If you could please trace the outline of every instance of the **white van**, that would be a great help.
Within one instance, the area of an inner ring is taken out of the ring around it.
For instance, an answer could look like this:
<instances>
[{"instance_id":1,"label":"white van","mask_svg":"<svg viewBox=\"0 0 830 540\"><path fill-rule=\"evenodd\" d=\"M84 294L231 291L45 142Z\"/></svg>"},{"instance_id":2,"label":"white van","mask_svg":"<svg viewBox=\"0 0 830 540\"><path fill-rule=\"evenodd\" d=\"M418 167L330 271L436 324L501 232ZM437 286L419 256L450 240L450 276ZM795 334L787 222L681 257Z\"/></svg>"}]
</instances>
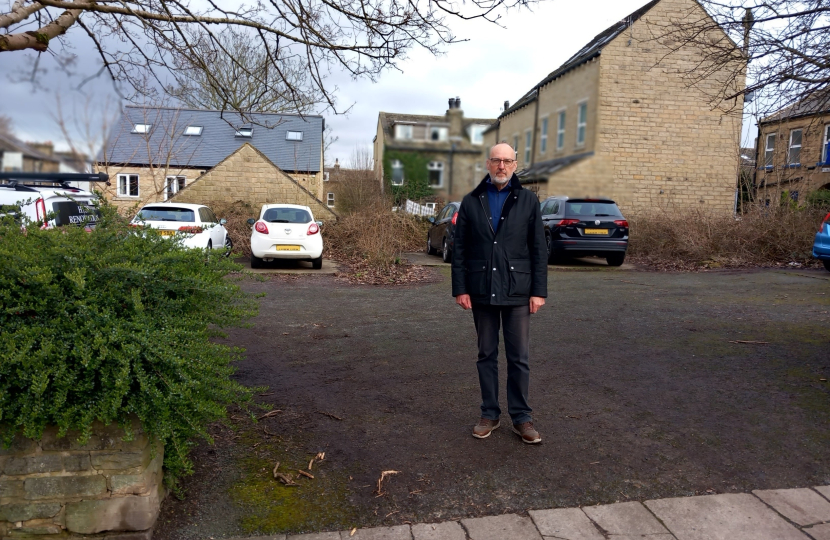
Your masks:
<instances>
[{"instance_id":1,"label":"white van","mask_svg":"<svg viewBox=\"0 0 830 540\"><path fill-rule=\"evenodd\" d=\"M39 223L44 228L67 225L94 226L100 215L98 208L98 198L93 192L72 186L69 182L102 182L109 185L108 174L39 173L0 172L0 215L11 213L25 215L32 223Z\"/></svg>"}]
</instances>

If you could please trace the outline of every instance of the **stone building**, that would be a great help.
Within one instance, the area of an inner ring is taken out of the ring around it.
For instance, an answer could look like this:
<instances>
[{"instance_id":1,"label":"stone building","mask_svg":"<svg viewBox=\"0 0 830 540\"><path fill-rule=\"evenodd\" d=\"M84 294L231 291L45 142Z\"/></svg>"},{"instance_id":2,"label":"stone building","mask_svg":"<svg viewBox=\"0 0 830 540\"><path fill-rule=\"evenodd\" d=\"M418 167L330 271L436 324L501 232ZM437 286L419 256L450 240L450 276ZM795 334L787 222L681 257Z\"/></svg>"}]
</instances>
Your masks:
<instances>
[{"instance_id":1,"label":"stone building","mask_svg":"<svg viewBox=\"0 0 830 540\"><path fill-rule=\"evenodd\" d=\"M382 189L413 199L428 200L439 198L446 200L459 200L485 176L483 132L495 119L465 118L459 98L449 98L449 107L444 116L432 116L379 112L376 135L374 139L374 171Z\"/></svg>"},{"instance_id":2,"label":"stone building","mask_svg":"<svg viewBox=\"0 0 830 540\"><path fill-rule=\"evenodd\" d=\"M98 170L109 173L111 186L100 185L96 186L120 211L129 212L147 203L165 201L196 186L212 170L247 144L252 150L243 153L246 159L262 162L262 170L274 171L270 178L257 178L257 183L272 181L279 185L284 176L301 186L317 200L323 198L323 141L324 119L319 116L303 116L268 113L248 113L244 119L238 114L223 111L165 108L127 107L112 131L96 163ZM222 199L242 200L250 204L261 204L244 198L269 191L250 187L251 179L244 174L221 174L224 183L221 191ZM272 203L289 202L281 200L267 200ZM221 175L212 175L214 183ZM197 203L204 203L208 200L192 200ZM229 163L241 163L236 158Z\"/></svg>"},{"instance_id":3,"label":"stone building","mask_svg":"<svg viewBox=\"0 0 830 540\"><path fill-rule=\"evenodd\" d=\"M807 98L796 104L761 120L758 124L757 156L758 162L755 173L756 196L758 201L766 205L782 200L782 196L797 202L805 202L811 193L821 190L830 190L830 93L826 92Z\"/></svg>"},{"instance_id":4,"label":"stone building","mask_svg":"<svg viewBox=\"0 0 830 540\"><path fill-rule=\"evenodd\" d=\"M740 164L739 143L743 98L713 105L711 96L716 95L724 78L718 71L692 88L683 76L696 72L706 53L661 37L672 28L673 21L703 20L709 17L696 0L654 0L603 32L511 105L506 102L504 111L484 135L485 147L503 140L514 146L519 164L518 176L541 197L564 194L572 197L607 196L616 200L625 211L634 213L662 207L699 208L719 212L733 211ZM739 60L729 70L745 70L745 61ZM729 39L718 30L717 39Z\"/></svg>"},{"instance_id":5,"label":"stone building","mask_svg":"<svg viewBox=\"0 0 830 540\"><path fill-rule=\"evenodd\" d=\"M53 143L48 141L42 143L28 142L24 143L10 134L0 133L0 171L6 172L49 173L70 173L83 172L85 169L82 157L76 157L67 152L55 152Z\"/></svg>"}]
</instances>

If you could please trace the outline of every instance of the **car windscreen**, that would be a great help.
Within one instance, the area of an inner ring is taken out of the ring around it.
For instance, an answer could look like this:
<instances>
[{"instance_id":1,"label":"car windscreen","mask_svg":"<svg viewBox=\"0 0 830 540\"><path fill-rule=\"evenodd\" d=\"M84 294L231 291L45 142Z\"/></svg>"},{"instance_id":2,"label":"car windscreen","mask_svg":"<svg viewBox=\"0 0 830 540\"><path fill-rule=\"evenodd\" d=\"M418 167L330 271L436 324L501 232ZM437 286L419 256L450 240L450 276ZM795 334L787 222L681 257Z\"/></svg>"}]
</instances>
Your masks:
<instances>
[{"instance_id":1,"label":"car windscreen","mask_svg":"<svg viewBox=\"0 0 830 540\"><path fill-rule=\"evenodd\" d=\"M136 220L147 221L161 221L184 222L195 222L195 214L193 210L184 208L168 207L145 207L136 215Z\"/></svg>"},{"instance_id":2,"label":"car windscreen","mask_svg":"<svg viewBox=\"0 0 830 540\"><path fill-rule=\"evenodd\" d=\"M302 209L288 208L271 208L266 210L262 218L263 221L273 223L297 223L299 224L311 222L311 216L308 211Z\"/></svg>"},{"instance_id":3,"label":"car windscreen","mask_svg":"<svg viewBox=\"0 0 830 540\"><path fill-rule=\"evenodd\" d=\"M578 217L582 216L591 217L623 217L615 203L588 201L569 201L566 203L565 214L566 217Z\"/></svg>"}]
</instances>

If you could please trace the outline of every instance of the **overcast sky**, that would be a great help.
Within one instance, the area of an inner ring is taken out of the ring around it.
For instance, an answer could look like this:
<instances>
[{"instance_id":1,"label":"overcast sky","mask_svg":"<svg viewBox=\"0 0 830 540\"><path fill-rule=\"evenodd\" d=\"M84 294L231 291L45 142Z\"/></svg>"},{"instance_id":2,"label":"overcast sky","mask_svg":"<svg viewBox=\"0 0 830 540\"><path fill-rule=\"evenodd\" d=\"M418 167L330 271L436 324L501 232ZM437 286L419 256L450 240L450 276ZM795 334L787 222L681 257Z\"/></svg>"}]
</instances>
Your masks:
<instances>
[{"instance_id":1,"label":"overcast sky","mask_svg":"<svg viewBox=\"0 0 830 540\"><path fill-rule=\"evenodd\" d=\"M356 147L371 148L379 111L400 113L441 115L446 111L448 98L459 96L466 117L497 118L506 99L512 103L606 28L645 4L648 0L548 0L530 10L511 10L502 19L503 28L483 21L447 20L456 35L469 41L445 47L444 54L436 58L423 50L413 49L406 60L399 63L400 71L386 71L375 83L365 80L354 81L341 73L333 73L328 80L338 87L337 96L339 109L352 108L347 115L324 114L337 140L327 152L326 161L333 164L335 157L347 166ZM17 136L24 140L51 140L63 148L62 137L52 117L56 109L56 93L60 93L68 117L79 116L87 100L91 99L93 112L100 110L106 96L112 96L112 108L116 108L118 100L105 76L88 83L81 91L75 89L80 78L70 79L57 70L53 61L45 54L39 66L47 71L48 88L38 88L27 82L17 82L32 66L35 56L29 52L0 54L0 113L12 117ZM79 73L94 74L100 66L100 62L80 29L72 28L68 34L79 58L76 68ZM754 134L746 132L742 144L751 146Z\"/></svg>"}]
</instances>

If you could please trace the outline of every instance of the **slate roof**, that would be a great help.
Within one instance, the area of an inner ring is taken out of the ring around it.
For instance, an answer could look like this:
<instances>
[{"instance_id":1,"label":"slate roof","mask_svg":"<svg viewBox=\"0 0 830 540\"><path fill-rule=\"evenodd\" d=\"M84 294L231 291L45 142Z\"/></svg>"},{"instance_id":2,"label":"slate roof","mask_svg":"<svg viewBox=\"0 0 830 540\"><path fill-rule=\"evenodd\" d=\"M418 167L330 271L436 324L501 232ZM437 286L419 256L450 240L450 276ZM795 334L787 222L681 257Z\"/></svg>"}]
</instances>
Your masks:
<instances>
[{"instance_id":1,"label":"slate roof","mask_svg":"<svg viewBox=\"0 0 830 540\"><path fill-rule=\"evenodd\" d=\"M395 123L436 124L449 125L449 118L445 116L403 114L395 113L379 112L379 119L387 146L397 149L426 149L440 151L445 151L449 150L455 141L457 151L467 149L481 152L482 145L473 145L469 139L468 127L473 124L478 124L488 126L493 123L495 119L468 118L463 116L464 138L460 147L456 141L449 140L443 141L409 140L405 141L395 140L392 127Z\"/></svg>"},{"instance_id":2,"label":"slate roof","mask_svg":"<svg viewBox=\"0 0 830 540\"><path fill-rule=\"evenodd\" d=\"M516 173L518 177L522 180L547 179L552 174L572 164L594 155L594 152L584 152L586 153L577 154L554 159L536 163L530 167Z\"/></svg>"},{"instance_id":3,"label":"slate roof","mask_svg":"<svg viewBox=\"0 0 830 540\"><path fill-rule=\"evenodd\" d=\"M166 163L169 155L171 166L211 169L247 142L253 146L284 171L320 172L324 119L320 116L307 115L303 116L272 113L249 113L245 122L239 114L226 111L166 108L149 108L128 106L110 134L106 148L107 156L101 151L98 156L99 163L142 165ZM135 124L152 124L148 142L145 134L132 133ZM182 133L187 126L202 126L201 136L186 136ZM303 141L286 141L286 131L303 131ZM251 127L254 134L249 138L236 136L237 128Z\"/></svg>"},{"instance_id":4,"label":"slate roof","mask_svg":"<svg viewBox=\"0 0 830 540\"><path fill-rule=\"evenodd\" d=\"M0 133L0 151L19 152L27 157L42 161L55 162L59 162L63 161L59 157L51 156L24 143L12 135Z\"/></svg>"},{"instance_id":5,"label":"slate roof","mask_svg":"<svg viewBox=\"0 0 830 540\"><path fill-rule=\"evenodd\" d=\"M810 115L830 112L830 88L825 88L810 95L796 103L760 120L759 124L763 124L781 121Z\"/></svg>"},{"instance_id":6,"label":"slate roof","mask_svg":"<svg viewBox=\"0 0 830 540\"><path fill-rule=\"evenodd\" d=\"M568 60L548 75L521 98L498 117L501 118L524 107L535 100L538 94L538 89L560 77L572 70L599 56L604 46L622 33L658 3L661 0L653 0L631 14L600 33Z\"/></svg>"}]
</instances>

